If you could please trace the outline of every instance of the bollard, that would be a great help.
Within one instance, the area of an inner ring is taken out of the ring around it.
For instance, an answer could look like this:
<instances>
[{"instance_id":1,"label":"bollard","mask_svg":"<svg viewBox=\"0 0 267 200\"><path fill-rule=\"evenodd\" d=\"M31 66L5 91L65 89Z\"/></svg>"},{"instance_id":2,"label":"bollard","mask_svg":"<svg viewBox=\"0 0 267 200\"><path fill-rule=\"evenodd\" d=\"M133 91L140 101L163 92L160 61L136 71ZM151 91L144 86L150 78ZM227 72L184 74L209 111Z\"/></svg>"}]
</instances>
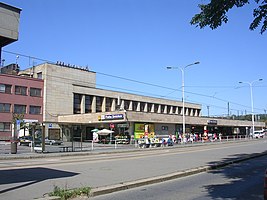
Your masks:
<instances>
[{"instance_id":1,"label":"bollard","mask_svg":"<svg viewBox=\"0 0 267 200\"><path fill-rule=\"evenodd\" d=\"M16 154L17 152L17 142L11 142L11 154Z\"/></svg>"}]
</instances>

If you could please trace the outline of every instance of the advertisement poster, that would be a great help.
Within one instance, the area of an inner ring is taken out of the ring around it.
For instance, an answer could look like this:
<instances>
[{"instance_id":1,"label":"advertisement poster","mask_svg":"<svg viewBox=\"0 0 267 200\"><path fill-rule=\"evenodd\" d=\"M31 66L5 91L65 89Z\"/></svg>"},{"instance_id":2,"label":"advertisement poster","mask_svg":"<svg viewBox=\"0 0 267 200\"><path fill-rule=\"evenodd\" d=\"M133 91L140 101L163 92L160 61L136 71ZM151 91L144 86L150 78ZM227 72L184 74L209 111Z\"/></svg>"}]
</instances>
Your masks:
<instances>
[{"instance_id":1,"label":"advertisement poster","mask_svg":"<svg viewBox=\"0 0 267 200\"><path fill-rule=\"evenodd\" d=\"M148 136L148 138L153 138L155 134L155 128L154 124L149 124L139 123L135 123L134 138L136 139L145 138L143 137Z\"/></svg>"}]
</instances>

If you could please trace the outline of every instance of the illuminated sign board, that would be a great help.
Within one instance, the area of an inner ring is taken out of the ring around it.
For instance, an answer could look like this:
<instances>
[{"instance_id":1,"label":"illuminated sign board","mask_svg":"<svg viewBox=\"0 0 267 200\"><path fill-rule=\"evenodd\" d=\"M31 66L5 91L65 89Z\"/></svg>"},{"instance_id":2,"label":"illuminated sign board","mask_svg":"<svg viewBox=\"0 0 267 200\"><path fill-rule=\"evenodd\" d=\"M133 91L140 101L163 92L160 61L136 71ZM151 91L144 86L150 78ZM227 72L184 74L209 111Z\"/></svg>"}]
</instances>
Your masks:
<instances>
[{"instance_id":1,"label":"illuminated sign board","mask_svg":"<svg viewBox=\"0 0 267 200\"><path fill-rule=\"evenodd\" d=\"M122 114L112 114L108 115L101 115L101 119L100 117L101 121L106 120L115 120L124 119L124 115Z\"/></svg>"}]
</instances>

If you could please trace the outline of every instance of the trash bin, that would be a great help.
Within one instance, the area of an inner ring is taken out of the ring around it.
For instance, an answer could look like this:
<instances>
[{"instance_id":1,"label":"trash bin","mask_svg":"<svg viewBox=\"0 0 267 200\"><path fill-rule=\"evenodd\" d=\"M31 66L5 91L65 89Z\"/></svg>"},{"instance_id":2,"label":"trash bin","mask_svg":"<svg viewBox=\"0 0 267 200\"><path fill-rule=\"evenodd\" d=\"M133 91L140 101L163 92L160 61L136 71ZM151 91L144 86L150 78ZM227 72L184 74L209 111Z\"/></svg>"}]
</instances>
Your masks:
<instances>
[{"instance_id":1,"label":"trash bin","mask_svg":"<svg viewBox=\"0 0 267 200\"><path fill-rule=\"evenodd\" d=\"M11 142L11 154L16 154L17 152L17 142Z\"/></svg>"}]
</instances>

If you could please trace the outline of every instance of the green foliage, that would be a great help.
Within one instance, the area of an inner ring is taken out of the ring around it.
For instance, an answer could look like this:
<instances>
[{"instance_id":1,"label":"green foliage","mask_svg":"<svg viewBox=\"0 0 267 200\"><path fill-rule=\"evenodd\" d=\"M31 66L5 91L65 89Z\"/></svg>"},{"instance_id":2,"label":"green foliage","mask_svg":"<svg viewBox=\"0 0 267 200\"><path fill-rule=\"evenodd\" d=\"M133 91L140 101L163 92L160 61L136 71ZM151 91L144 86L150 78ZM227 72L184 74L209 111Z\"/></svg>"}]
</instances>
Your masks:
<instances>
[{"instance_id":1,"label":"green foliage","mask_svg":"<svg viewBox=\"0 0 267 200\"><path fill-rule=\"evenodd\" d=\"M89 196L91 189L90 187L84 187L80 188L70 189L65 188L63 189L57 186L55 186L53 192L49 193L49 196L57 196L61 197L62 200L66 200L72 198L83 195Z\"/></svg>"},{"instance_id":2,"label":"green foliage","mask_svg":"<svg viewBox=\"0 0 267 200\"><path fill-rule=\"evenodd\" d=\"M227 23L228 21L227 12L234 7L238 7L236 8L242 7L247 4L249 4L249 0L211 0L210 3L206 4L199 4L198 7L200 8L201 12L197 14L192 18L190 23L193 25L199 26L201 28L208 26L212 29L216 29L222 25L222 23ZM254 19L249 28L250 30L254 30L262 24L260 33L262 34L266 31L267 27L267 0L253 0L259 5L258 7L254 9L253 13Z\"/></svg>"}]
</instances>

